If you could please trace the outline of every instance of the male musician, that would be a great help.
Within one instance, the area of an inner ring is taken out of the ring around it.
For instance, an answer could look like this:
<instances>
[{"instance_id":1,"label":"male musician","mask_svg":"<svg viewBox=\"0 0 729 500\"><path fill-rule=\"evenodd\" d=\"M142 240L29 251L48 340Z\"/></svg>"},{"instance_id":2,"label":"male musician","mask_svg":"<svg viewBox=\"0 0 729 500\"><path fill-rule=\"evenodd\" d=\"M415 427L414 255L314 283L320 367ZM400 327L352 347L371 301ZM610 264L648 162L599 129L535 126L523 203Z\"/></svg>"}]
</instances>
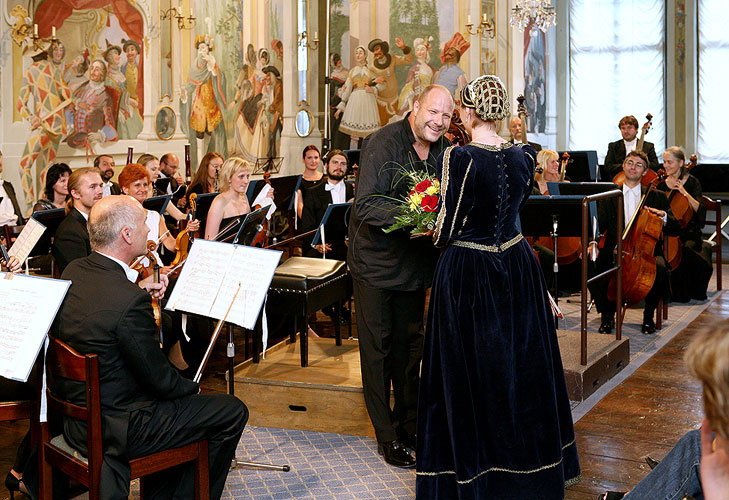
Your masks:
<instances>
[{"instance_id":1,"label":"male musician","mask_svg":"<svg viewBox=\"0 0 729 500\"><path fill-rule=\"evenodd\" d=\"M510 135L510 139L512 143L522 142L522 130L520 117L516 116L511 119L509 125ZM528 140L528 144L534 148L537 152L542 150L542 146L540 144L529 141Z\"/></svg>"},{"instance_id":2,"label":"male musician","mask_svg":"<svg viewBox=\"0 0 729 500\"><path fill-rule=\"evenodd\" d=\"M415 59L411 48L406 46L402 38L395 38L395 44L404 54L400 56L389 53L389 42L376 38L368 43L368 48L374 55L372 63L369 68L373 74L377 85L382 84L382 87L378 86L377 103L381 124L386 125L395 114L398 97L398 84L395 72L395 66L410 64Z\"/></svg>"},{"instance_id":3,"label":"male musician","mask_svg":"<svg viewBox=\"0 0 729 500\"><path fill-rule=\"evenodd\" d=\"M607 153L604 163L604 171L610 180L623 169L623 162L629 152L635 150L638 142L637 135L639 128L639 124L635 116L629 115L622 118L619 123L619 127L622 137L622 139L609 144ZM652 170L657 171L659 166L655 150L654 144L650 142L644 141L642 151L648 156L649 166Z\"/></svg>"},{"instance_id":4,"label":"male musician","mask_svg":"<svg viewBox=\"0 0 729 500\"><path fill-rule=\"evenodd\" d=\"M99 155L94 160L93 166L98 170L103 182L102 187L102 196L105 197L111 195L117 195L122 194L119 185L115 182L111 181L111 179L114 175L115 162L112 156L106 155Z\"/></svg>"},{"instance_id":5,"label":"male musician","mask_svg":"<svg viewBox=\"0 0 729 500\"><path fill-rule=\"evenodd\" d=\"M166 276L161 276L161 283L145 281L135 284L137 273L126 265L145 252L148 230L145 222L146 212L137 201L127 196L110 196L98 202L90 212L88 228L93 251L89 256L73 261L61 276L72 283L52 327L52 334L83 354L98 353L104 452L99 490L102 499L125 498L129 495L130 477L129 460L204 439L208 440L210 499L220 499L235 450L248 417L247 407L234 396L221 394L200 394L199 384L181 377L166 359L159 347L150 296L161 298L168 283ZM150 498L192 498L194 470L191 464L158 473L147 484ZM84 451L87 447L85 426L77 420L65 419L63 429L64 437L73 448ZM59 396L76 403L84 402L83 387L76 382L60 380L53 389Z\"/></svg>"},{"instance_id":6,"label":"male musician","mask_svg":"<svg viewBox=\"0 0 729 500\"><path fill-rule=\"evenodd\" d=\"M647 189L641 186L640 181L647 170L648 158L642 151L630 151L622 164L625 180L622 188L624 209L624 228L627 226ZM598 206L598 224L605 237L603 247L598 249L598 255L595 265L595 275L613 267L615 257L614 253L617 243L617 238L623 236L617 234L617 197L601 201ZM662 251L662 243L655 246L656 268L656 276L653 286L646 297L641 332L645 334L655 333L656 327L653 318L655 310L660 298L668 293L668 271ZM601 279L589 286L591 293L601 317L600 333L611 333L615 323L616 304L608 300L607 293L609 279ZM648 211L662 218L665 233L671 235L679 234L680 226L671 212L667 197L661 192L651 191L646 200L645 206ZM597 248L597 241L589 243Z\"/></svg>"},{"instance_id":7,"label":"male musician","mask_svg":"<svg viewBox=\"0 0 729 500\"><path fill-rule=\"evenodd\" d=\"M422 348L422 326L424 313L425 291L431 284L437 254L429 238L411 238L405 230L386 233L382 230L395 223L398 206L393 200L404 199L408 189L406 182L397 182L401 175L400 167L434 173L437 157L449 145L443 135L449 126L455 103L449 90L441 85L429 85L413 103L413 109L403 120L389 124L364 139L360 167L357 172L357 191L349 223L348 261L353 278L365 402L375 430L379 452L389 464L400 467L414 467L415 459L413 455L419 371ZM392 382L395 401L394 410L390 406L390 386Z\"/></svg>"},{"instance_id":8,"label":"male musician","mask_svg":"<svg viewBox=\"0 0 729 500\"><path fill-rule=\"evenodd\" d=\"M178 190L179 186L184 184L185 182L181 172L179 170L179 158L173 153L166 153L159 159L159 179L164 179L168 178L169 182L166 189L166 194L176 194L171 201L176 205L178 201L184 194L183 190Z\"/></svg>"},{"instance_id":9,"label":"male musician","mask_svg":"<svg viewBox=\"0 0 729 500\"><path fill-rule=\"evenodd\" d=\"M91 252L87 223L90 212L95 203L102 199L102 181L97 169L86 167L74 171L68 179L68 188L71 199L68 204L66 218L60 223L54 237L52 252L61 273L72 260L88 256Z\"/></svg>"},{"instance_id":10,"label":"male musician","mask_svg":"<svg viewBox=\"0 0 729 500\"><path fill-rule=\"evenodd\" d=\"M21 225L25 223L17 199L13 186L10 182L3 179L2 174L3 169L2 158L2 152L0 152L0 225Z\"/></svg>"}]
</instances>

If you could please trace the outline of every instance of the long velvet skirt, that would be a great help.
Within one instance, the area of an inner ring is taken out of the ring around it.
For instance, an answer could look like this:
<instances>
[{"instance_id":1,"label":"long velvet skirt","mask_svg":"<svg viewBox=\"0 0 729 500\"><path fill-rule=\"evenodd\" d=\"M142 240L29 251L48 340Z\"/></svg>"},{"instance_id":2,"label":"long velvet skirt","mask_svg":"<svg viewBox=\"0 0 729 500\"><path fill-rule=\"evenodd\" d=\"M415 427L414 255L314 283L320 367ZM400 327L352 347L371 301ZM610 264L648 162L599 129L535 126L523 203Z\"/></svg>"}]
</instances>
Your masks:
<instances>
[{"instance_id":1,"label":"long velvet skirt","mask_svg":"<svg viewBox=\"0 0 729 500\"><path fill-rule=\"evenodd\" d=\"M446 248L440 258L431 295L425 339L418 411L417 446L417 499L538 499L543 500L564 499L564 486L578 482L580 472L570 408L554 324L538 262L525 240L502 252L494 253L451 245Z\"/></svg>"}]
</instances>

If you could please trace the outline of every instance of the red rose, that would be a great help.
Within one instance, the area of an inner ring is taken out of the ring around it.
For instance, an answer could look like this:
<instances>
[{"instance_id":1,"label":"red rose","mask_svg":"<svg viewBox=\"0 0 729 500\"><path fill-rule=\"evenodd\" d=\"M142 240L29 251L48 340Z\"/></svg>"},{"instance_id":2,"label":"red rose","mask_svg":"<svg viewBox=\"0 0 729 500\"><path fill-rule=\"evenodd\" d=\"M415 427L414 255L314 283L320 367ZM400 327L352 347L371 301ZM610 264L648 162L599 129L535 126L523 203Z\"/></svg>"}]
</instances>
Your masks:
<instances>
[{"instance_id":1,"label":"red rose","mask_svg":"<svg viewBox=\"0 0 729 500\"><path fill-rule=\"evenodd\" d=\"M425 195L421 202L421 207L424 211L429 212L435 212L438 202L438 197L435 195Z\"/></svg>"},{"instance_id":2,"label":"red rose","mask_svg":"<svg viewBox=\"0 0 729 500\"><path fill-rule=\"evenodd\" d=\"M431 186L432 182L430 180L426 179L427 180L422 181L415 186L415 190L419 193L424 193L427 188Z\"/></svg>"}]
</instances>

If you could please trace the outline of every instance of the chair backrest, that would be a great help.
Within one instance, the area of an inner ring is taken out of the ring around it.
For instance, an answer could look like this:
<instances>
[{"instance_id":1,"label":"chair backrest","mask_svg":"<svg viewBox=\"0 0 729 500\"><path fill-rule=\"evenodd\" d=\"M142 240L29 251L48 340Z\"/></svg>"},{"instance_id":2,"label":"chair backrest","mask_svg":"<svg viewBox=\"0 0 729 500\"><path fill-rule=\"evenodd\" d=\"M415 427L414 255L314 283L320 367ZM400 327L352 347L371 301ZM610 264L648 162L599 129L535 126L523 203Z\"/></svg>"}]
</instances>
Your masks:
<instances>
[{"instance_id":1,"label":"chair backrest","mask_svg":"<svg viewBox=\"0 0 729 500\"><path fill-rule=\"evenodd\" d=\"M4 225L3 228L4 234L6 241L6 247L9 249L12 245L14 241L23 229L25 225L16 226Z\"/></svg>"},{"instance_id":2,"label":"chair backrest","mask_svg":"<svg viewBox=\"0 0 729 500\"><path fill-rule=\"evenodd\" d=\"M713 250L716 254L717 278L717 290L722 290L722 229L721 210L722 204L721 200L714 200L703 194L702 199L707 211L714 211L714 219L706 219L705 223L715 225L715 245Z\"/></svg>"},{"instance_id":3,"label":"chair backrest","mask_svg":"<svg viewBox=\"0 0 729 500\"><path fill-rule=\"evenodd\" d=\"M98 484L102 460L103 446L102 440L101 411L99 384L98 355L94 354L82 355L62 341L49 336L49 343L46 355L47 402L49 413L56 413L85 422L87 430L87 451L89 475L89 489ZM71 403L60 398L53 393L51 389L60 378L83 383L85 387L86 405L82 406Z\"/></svg>"}]
</instances>

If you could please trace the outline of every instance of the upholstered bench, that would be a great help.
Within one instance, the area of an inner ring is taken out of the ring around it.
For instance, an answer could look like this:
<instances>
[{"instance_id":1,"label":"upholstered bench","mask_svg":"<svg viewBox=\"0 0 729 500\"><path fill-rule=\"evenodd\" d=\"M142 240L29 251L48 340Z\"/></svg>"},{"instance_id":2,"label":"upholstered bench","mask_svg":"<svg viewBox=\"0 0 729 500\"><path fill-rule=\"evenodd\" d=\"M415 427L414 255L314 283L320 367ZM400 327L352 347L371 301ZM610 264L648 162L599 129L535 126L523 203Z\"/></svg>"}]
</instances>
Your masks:
<instances>
[{"instance_id":1,"label":"upholstered bench","mask_svg":"<svg viewBox=\"0 0 729 500\"><path fill-rule=\"evenodd\" d=\"M308 366L308 345L307 341L308 323L308 315L329 305L336 304L337 317L335 322L336 345L341 345L341 336L340 317L342 305L351 295L348 272L345 262L336 260L304 257L291 257L277 268L269 289L269 298L284 306L286 312L294 314L300 335L301 367ZM296 330L291 333L291 343L296 342Z\"/></svg>"}]
</instances>

